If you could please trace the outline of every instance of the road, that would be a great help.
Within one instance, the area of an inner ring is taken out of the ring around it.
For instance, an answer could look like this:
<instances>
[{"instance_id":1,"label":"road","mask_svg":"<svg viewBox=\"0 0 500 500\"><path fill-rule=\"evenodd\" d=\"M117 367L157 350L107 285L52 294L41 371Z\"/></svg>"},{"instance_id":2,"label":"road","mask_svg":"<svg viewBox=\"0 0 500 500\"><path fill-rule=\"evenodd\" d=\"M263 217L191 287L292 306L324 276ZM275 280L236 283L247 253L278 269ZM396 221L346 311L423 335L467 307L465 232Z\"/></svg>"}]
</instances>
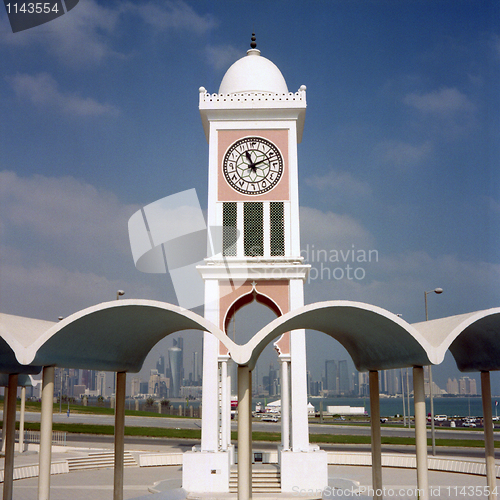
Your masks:
<instances>
[{"instance_id":1,"label":"road","mask_svg":"<svg viewBox=\"0 0 500 500\"><path fill-rule=\"evenodd\" d=\"M186 429L201 429L201 419L162 417L146 417L126 416L124 425L132 427L152 427ZM320 424L310 423L308 431L312 434L357 435L370 436L370 427L366 426L343 424ZM53 413L53 423L76 423L100 425L114 425L114 416L83 414L72 413L69 417L64 413ZM435 439L461 439L482 440L484 436L482 430L441 428L437 427L435 433ZM383 437L414 437L414 428L393 427L382 425L381 432ZM280 432L281 426L279 422L261 422L254 419L252 426L252 431L271 432ZM25 417L26 422L40 422L40 413L26 412ZM232 420L232 430L237 431L237 422ZM495 436L500 439L500 429L496 429ZM428 437L430 437L430 429L428 429Z\"/></svg>"}]
</instances>

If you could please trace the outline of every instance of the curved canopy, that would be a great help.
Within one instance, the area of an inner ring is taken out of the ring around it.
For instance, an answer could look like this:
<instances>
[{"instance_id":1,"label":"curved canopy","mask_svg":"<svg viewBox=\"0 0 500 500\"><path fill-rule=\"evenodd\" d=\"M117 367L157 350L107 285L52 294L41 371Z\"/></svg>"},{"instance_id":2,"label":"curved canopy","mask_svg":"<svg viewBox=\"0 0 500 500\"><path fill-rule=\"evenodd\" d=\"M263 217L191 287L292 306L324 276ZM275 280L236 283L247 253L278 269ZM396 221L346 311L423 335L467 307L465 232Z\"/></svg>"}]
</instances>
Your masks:
<instances>
[{"instance_id":1,"label":"curved canopy","mask_svg":"<svg viewBox=\"0 0 500 500\"><path fill-rule=\"evenodd\" d=\"M459 370L464 372L475 371L481 371L500 370L500 307L491 309L433 320L411 325L431 342L437 355L436 363L442 362L448 348L454 357Z\"/></svg>"},{"instance_id":2,"label":"curved canopy","mask_svg":"<svg viewBox=\"0 0 500 500\"><path fill-rule=\"evenodd\" d=\"M433 349L424 337L410 325L399 317L381 308L372 305L350 301L328 301L308 305L289 312L278 318L259 331L240 351L230 353L238 364L247 364L253 369L259 355L267 344L286 331L301 329L309 329L321 331L339 341L350 354L357 369L363 371L427 365L434 362Z\"/></svg>"},{"instance_id":3,"label":"curved canopy","mask_svg":"<svg viewBox=\"0 0 500 500\"><path fill-rule=\"evenodd\" d=\"M7 374L11 373L26 374L38 374L41 370L41 366L28 366L20 364L15 355L21 352L41 335L55 324L52 322L0 313L0 372Z\"/></svg>"},{"instance_id":4,"label":"curved canopy","mask_svg":"<svg viewBox=\"0 0 500 500\"><path fill-rule=\"evenodd\" d=\"M178 331L192 329L210 332L231 348L233 343L216 326L195 313L167 303L145 300L126 299L117 301L102 303L80 311L55 324L26 348L16 354L20 363L46 366L51 365L63 367L82 368L109 371L123 371L138 372L151 348L165 336Z\"/></svg>"}]
</instances>

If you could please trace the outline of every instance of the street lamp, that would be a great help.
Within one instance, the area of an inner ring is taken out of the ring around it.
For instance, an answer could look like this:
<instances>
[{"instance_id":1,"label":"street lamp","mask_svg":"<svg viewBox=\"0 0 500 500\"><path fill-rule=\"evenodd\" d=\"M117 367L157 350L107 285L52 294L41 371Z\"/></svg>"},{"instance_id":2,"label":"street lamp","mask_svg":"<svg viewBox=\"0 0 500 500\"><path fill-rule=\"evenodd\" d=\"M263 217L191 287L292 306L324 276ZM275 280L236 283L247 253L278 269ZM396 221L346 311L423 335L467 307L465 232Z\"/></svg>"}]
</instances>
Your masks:
<instances>
[{"instance_id":1,"label":"street lamp","mask_svg":"<svg viewBox=\"0 0 500 500\"><path fill-rule=\"evenodd\" d=\"M124 295L125 293L125 291L123 290L117 290L117 294L116 297L118 301L119 299L119 297Z\"/></svg>"},{"instance_id":2,"label":"street lamp","mask_svg":"<svg viewBox=\"0 0 500 500\"><path fill-rule=\"evenodd\" d=\"M60 382L61 382L59 394L60 406L59 413L62 413L62 381L60 375L59 376ZM59 316L58 319L60 321L61 321L65 318L63 316Z\"/></svg>"},{"instance_id":3,"label":"street lamp","mask_svg":"<svg viewBox=\"0 0 500 500\"><path fill-rule=\"evenodd\" d=\"M430 398L431 420L431 431L432 453L433 457L436 453L435 446L435 427L434 416L433 395L432 366L430 365L428 366L429 374L429 386ZM435 288L434 290L428 291L424 291L425 310L426 320L428 322L428 314L427 295L430 293L434 293L439 294L443 293L443 288Z\"/></svg>"}]
</instances>

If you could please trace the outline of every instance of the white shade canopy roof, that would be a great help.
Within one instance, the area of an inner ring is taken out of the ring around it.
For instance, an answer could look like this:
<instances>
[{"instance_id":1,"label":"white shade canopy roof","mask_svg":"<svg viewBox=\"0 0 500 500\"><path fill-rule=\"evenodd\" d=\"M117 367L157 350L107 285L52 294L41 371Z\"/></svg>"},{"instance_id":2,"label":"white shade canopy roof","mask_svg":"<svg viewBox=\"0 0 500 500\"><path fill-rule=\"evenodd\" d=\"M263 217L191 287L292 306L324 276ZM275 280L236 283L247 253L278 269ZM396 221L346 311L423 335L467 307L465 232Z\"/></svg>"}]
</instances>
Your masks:
<instances>
[{"instance_id":1,"label":"white shade canopy roof","mask_svg":"<svg viewBox=\"0 0 500 500\"><path fill-rule=\"evenodd\" d=\"M197 330L210 332L227 347L235 362L253 368L264 347L285 332L301 329L321 331L339 341L350 354L357 369L361 371L439 364L449 348L461 371L500 370L500 307L411 325L401 318L377 306L350 301L330 301L311 304L291 311L277 318L262 329L245 345L237 345L217 327L199 315L171 304L147 300L126 299L98 304L78 312L56 323L0 313L0 373L38 373L41 366L54 366L112 371L138 372L151 348L166 335L185 330Z\"/></svg>"}]
</instances>

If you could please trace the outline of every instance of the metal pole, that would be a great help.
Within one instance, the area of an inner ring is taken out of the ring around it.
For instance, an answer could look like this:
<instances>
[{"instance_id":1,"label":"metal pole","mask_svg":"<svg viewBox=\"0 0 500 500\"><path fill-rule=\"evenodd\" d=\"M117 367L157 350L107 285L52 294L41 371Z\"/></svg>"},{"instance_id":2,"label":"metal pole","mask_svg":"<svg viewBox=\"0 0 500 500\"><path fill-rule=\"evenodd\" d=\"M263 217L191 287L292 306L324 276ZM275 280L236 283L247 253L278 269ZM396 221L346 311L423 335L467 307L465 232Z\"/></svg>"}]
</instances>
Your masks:
<instances>
[{"instance_id":1,"label":"metal pole","mask_svg":"<svg viewBox=\"0 0 500 500\"><path fill-rule=\"evenodd\" d=\"M250 500L252 497L252 474L251 421L251 372L248 366L238 366L238 500Z\"/></svg>"},{"instance_id":2,"label":"metal pole","mask_svg":"<svg viewBox=\"0 0 500 500\"><path fill-rule=\"evenodd\" d=\"M424 379L423 366L413 367L414 404L415 412L415 429L416 451L417 473L417 487L419 491L419 500L429 500L428 476L427 453L427 434L426 421L425 400Z\"/></svg>"},{"instance_id":3,"label":"metal pole","mask_svg":"<svg viewBox=\"0 0 500 500\"><path fill-rule=\"evenodd\" d=\"M23 453L24 449L24 431L25 411L26 389L24 385L21 390L21 403L20 414L19 437L19 447L18 449L19 453Z\"/></svg>"},{"instance_id":4,"label":"metal pole","mask_svg":"<svg viewBox=\"0 0 500 500\"><path fill-rule=\"evenodd\" d=\"M54 374L55 370L53 366L45 366L43 369L42 392L41 417L40 432L39 465L38 496L38 500L49 500L50 494L51 451L52 443L52 421L53 407L54 385Z\"/></svg>"},{"instance_id":5,"label":"metal pole","mask_svg":"<svg viewBox=\"0 0 500 500\"><path fill-rule=\"evenodd\" d=\"M434 456L436 455L435 436L435 425L433 397L433 391L432 370L432 366L430 365L428 366L429 380L430 401L431 425L431 437L432 451L432 455Z\"/></svg>"},{"instance_id":6,"label":"metal pole","mask_svg":"<svg viewBox=\"0 0 500 500\"><path fill-rule=\"evenodd\" d=\"M406 374L407 394L408 414L408 427L410 430L411 426L411 409L410 402L411 404L410 397L410 391L409 386L410 388L409 381L409 375L408 368L406 368Z\"/></svg>"},{"instance_id":7,"label":"metal pole","mask_svg":"<svg viewBox=\"0 0 500 500\"><path fill-rule=\"evenodd\" d=\"M5 435L6 442L5 451L4 474L3 500L12 500L13 490L14 455L15 441L16 404L17 396L18 374L9 374L8 383L8 395L7 408L4 407L4 410L7 414L6 430Z\"/></svg>"},{"instance_id":8,"label":"metal pole","mask_svg":"<svg viewBox=\"0 0 500 500\"><path fill-rule=\"evenodd\" d=\"M124 459L124 439L125 417L125 404L126 382L126 372L117 372L116 377L116 394L115 417L115 427L114 442L115 446L114 467L114 487L113 500L123 500Z\"/></svg>"},{"instance_id":9,"label":"metal pole","mask_svg":"<svg viewBox=\"0 0 500 500\"><path fill-rule=\"evenodd\" d=\"M0 451L3 453L5 452L6 440L7 414L7 411L5 411L3 413L2 438L1 449ZM4 410L7 410L6 409L8 405L8 386L4 388Z\"/></svg>"},{"instance_id":10,"label":"metal pole","mask_svg":"<svg viewBox=\"0 0 500 500\"><path fill-rule=\"evenodd\" d=\"M369 372L370 409L371 443L372 465L372 485L374 492L373 499L378 500L383 498L382 491L381 435L380 416L379 391L379 376L378 371L374 370Z\"/></svg>"},{"instance_id":11,"label":"metal pole","mask_svg":"<svg viewBox=\"0 0 500 500\"><path fill-rule=\"evenodd\" d=\"M489 371L481 371L481 387L483 411L483 417L485 444L486 471L487 481L487 485L490 491L488 498L490 500L497 500L496 487L495 458L494 441L491 398L491 392L490 375Z\"/></svg>"},{"instance_id":12,"label":"metal pole","mask_svg":"<svg viewBox=\"0 0 500 500\"><path fill-rule=\"evenodd\" d=\"M405 404L404 387L404 380L403 369L401 369L401 388L403 404L403 426L406 427L406 408Z\"/></svg>"}]
</instances>

